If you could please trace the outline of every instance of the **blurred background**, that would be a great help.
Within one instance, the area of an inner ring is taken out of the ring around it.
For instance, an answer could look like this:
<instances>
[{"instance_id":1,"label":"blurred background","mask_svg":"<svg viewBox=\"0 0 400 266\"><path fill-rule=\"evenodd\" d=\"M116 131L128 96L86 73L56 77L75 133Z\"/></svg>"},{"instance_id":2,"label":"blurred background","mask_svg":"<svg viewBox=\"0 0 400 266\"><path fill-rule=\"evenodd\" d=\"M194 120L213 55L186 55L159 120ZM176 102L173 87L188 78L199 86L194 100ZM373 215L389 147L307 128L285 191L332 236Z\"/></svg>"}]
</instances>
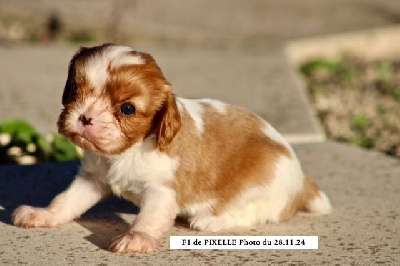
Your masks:
<instances>
[{"instance_id":1,"label":"blurred background","mask_svg":"<svg viewBox=\"0 0 400 266\"><path fill-rule=\"evenodd\" d=\"M61 108L60 98L65 81L68 62L78 46L96 45L105 42L116 42L149 52L156 58L177 95L187 97L201 97L214 98L241 105L255 112L267 120L286 136L295 136L303 140L314 141L327 138L381 151L389 155L400 156L400 106L400 59L382 60L370 63L353 55L347 55L333 61L326 58L314 58L310 61L292 65L286 54L286 45L292 41L334 34L340 34L375 28L400 26L400 0L165 0L0 0L0 162L22 162L29 163L48 160L67 160L79 158L82 153L56 134L56 121ZM306 92L299 88L298 75L303 75L307 87ZM386 45L399 45L389 41Z\"/></svg>"},{"instance_id":2,"label":"blurred background","mask_svg":"<svg viewBox=\"0 0 400 266\"><path fill-rule=\"evenodd\" d=\"M148 44L181 46L188 45L223 47L237 47L249 49L253 48L264 49L271 45L278 45L285 41L322 34L356 30L387 25L400 22L400 4L398 0L285 0L196 0L192 1L176 0L161 1L143 0L0 0L0 44L10 44L22 42L40 43L63 42L74 44L85 42L120 42L132 45L141 42Z\"/></svg>"}]
</instances>

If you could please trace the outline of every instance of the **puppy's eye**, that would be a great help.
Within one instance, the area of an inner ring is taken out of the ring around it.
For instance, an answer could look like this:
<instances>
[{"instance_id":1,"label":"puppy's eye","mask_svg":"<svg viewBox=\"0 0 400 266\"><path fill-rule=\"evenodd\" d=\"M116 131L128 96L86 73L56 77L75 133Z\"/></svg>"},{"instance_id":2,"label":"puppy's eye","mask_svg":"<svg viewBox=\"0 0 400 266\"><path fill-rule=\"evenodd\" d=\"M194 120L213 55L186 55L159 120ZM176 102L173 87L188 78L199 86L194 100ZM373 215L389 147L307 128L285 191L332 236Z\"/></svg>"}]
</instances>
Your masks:
<instances>
[{"instance_id":1,"label":"puppy's eye","mask_svg":"<svg viewBox=\"0 0 400 266\"><path fill-rule=\"evenodd\" d=\"M127 116L131 115L135 112L135 108L132 104L128 103L123 103L125 104L122 104L120 109L121 113Z\"/></svg>"},{"instance_id":2,"label":"puppy's eye","mask_svg":"<svg viewBox=\"0 0 400 266\"><path fill-rule=\"evenodd\" d=\"M78 87L77 83L73 82L74 83L70 83L68 87L70 97L71 96L73 96L77 94L78 90L79 87Z\"/></svg>"},{"instance_id":3,"label":"puppy's eye","mask_svg":"<svg viewBox=\"0 0 400 266\"><path fill-rule=\"evenodd\" d=\"M70 85L71 92L74 94L76 94L78 90L78 85L75 83L74 83Z\"/></svg>"},{"instance_id":4,"label":"puppy's eye","mask_svg":"<svg viewBox=\"0 0 400 266\"><path fill-rule=\"evenodd\" d=\"M69 101L77 94L78 90L78 85L74 82L70 82L66 81L68 82L66 83L62 97L62 103L65 104Z\"/></svg>"}]
</instances>

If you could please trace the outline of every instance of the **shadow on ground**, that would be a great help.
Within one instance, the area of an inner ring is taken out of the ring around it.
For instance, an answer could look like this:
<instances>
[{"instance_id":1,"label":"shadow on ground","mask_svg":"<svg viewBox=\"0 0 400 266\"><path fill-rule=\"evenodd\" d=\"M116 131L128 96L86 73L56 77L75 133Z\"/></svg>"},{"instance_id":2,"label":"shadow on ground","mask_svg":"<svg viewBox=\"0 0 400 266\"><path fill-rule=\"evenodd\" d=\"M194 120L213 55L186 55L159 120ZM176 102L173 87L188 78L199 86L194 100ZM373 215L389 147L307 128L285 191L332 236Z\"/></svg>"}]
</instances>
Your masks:
<instances>
[{"instance_id":1,"label":"shadow on ground","mask_svg":"<svg viewBox=\"0 0 400 266\"><path fill-rule=\"evenodd\" d=\"M28 205L40 207L45 207L58 194L67 188L74 178L79 168L79 161L71 161L73 162L53 163L45 163L29 166L20 166L14 165L0 166L0 223L8 225L12 225L11 216L14 210L21 205ZM102 249L108 248L111 239L127 231L131 225L118 214L129 214L133 215L138 213L138 208L131 203L117 197L113 197L103 202L98 203L80 218L76 220L77 223L91 232L92 234L85 239Z\"/></svg>"}]
</instances>

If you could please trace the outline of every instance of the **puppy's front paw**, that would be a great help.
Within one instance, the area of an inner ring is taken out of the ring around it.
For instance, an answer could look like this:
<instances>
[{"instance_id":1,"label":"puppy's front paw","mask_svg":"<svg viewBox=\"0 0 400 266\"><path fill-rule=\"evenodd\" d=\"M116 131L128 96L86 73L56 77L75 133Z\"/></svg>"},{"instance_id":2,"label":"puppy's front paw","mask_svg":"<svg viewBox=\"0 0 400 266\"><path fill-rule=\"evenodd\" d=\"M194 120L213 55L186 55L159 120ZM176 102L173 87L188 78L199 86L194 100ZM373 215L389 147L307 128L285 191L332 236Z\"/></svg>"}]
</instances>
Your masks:
<instances>
[{"instance_id":1,"label":"puppy's front paw","mask_svg":"<svg viewBox=\"0 0 400 266\"><path fill-rule=\"evenodd\" d=\"M27 228L48 227L52 227L56 226L53 215L51 212L44 208L39 208L23 205L15 210L12 216L13 224L19 227Z\"/></svg>"},{"instance_id":2,"label":"puppy's front paw","mask_svg":"<svg viewBox=\"0 0 400 266\"><path fill-rule=\"evenodd\" d=\"M156 249L159 244L159 240L145 233L139 232L129 232L117 237L113 242L110 247L110 251L114 252L123 253L148 253Z\"/></svg>"}]
</instances>

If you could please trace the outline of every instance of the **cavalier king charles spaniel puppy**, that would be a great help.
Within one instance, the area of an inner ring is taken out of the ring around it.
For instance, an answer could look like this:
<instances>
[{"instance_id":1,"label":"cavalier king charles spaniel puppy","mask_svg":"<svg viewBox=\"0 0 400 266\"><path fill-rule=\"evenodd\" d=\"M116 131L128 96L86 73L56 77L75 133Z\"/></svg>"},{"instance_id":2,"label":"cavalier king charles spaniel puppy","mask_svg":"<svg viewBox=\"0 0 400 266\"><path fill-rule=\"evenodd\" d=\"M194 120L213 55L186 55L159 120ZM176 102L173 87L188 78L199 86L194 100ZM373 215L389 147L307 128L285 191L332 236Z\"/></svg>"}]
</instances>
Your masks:
<instances>
[{"instance_id":1,"label":"cavalier king charles spaniel puppy","mask_svg":"<svg viewBox=\"0 0 400 266\"><path fill-rule=\"evenodd\" d=\"M268 123L258 116L240 107L209 99L187 99L176 97L171 91L171 87L153 58L149 54L136 51L129 47L112 44L105 44L89 48L81 48L70 61L67 80L62 97L63 108L58 121L58 131L86 151L79 172L67 190L55 197L48 207L42 208L21 205L13 214L13 221L16 226L27 228L40 227L52 227L67 223L78 217L99 201L113 195L121 196L139 206L140 210L129 231L114 239L110 247L110 251L124 253L146 253L156 249L163 234L172 227L177 216L186 217L192 229L212 232L270 222L274 223L287 220L299 210L323 214L330 212L331 206L327 197L308 176L304 174L293 150L281 135Z\"/></svg>"}]
</instances>

